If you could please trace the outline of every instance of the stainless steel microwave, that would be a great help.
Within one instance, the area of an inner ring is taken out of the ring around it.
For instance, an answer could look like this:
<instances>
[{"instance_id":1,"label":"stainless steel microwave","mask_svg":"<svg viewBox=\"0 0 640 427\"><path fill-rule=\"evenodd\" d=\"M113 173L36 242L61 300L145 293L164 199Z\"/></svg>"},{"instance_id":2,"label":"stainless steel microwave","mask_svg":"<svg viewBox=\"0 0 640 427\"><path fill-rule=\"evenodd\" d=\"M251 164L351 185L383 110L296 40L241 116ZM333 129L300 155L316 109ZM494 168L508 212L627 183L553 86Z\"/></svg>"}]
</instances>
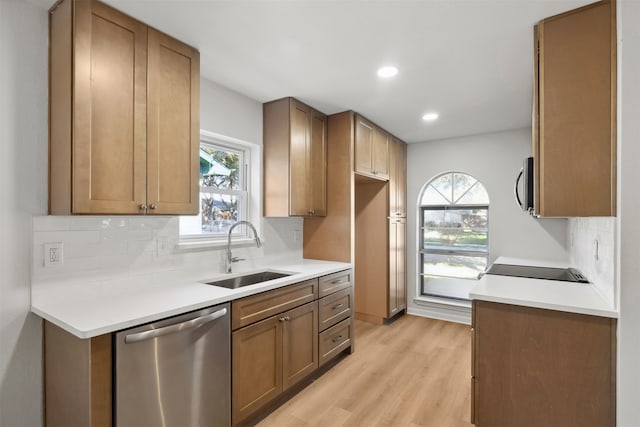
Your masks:
<instances>
[{"instance_id":1,"label":"stainless steel microwave","mask_svg":"<svg viewBox=\"0 0 640 427\"><path fill-rule=\"evenodd\" d=\"M533 215L535 214L534 199L534 161L533 157L528 157L524 159L523 166L519 173L515 183L514 191L516 200L521 209ZM521 186L522 188L522 198L520 192ZM522 180L522 186L519 184Z\"/></svg>"}]
</instances>

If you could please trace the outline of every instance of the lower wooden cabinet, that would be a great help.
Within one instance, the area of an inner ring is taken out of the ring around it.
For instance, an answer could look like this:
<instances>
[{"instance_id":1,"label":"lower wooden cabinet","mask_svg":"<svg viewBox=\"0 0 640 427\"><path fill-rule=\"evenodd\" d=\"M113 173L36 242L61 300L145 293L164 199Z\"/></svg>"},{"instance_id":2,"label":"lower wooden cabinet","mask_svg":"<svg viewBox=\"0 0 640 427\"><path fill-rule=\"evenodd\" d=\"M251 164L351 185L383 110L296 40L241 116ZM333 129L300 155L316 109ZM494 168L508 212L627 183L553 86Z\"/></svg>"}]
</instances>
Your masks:
<instances>
[{"instance_id":1,"label":"lower wooden cabinet","mask_svg":"<svg viewBox=\"0 0 640 427\"><path fill-rule=\"evenodd\" d=\"M473 304L472 353L472 386L471 399L472 421L479 427L537 426L558 427L596 427L615 426L615 377L616 319L475 300Z\"/></svg>"}]
</instances>

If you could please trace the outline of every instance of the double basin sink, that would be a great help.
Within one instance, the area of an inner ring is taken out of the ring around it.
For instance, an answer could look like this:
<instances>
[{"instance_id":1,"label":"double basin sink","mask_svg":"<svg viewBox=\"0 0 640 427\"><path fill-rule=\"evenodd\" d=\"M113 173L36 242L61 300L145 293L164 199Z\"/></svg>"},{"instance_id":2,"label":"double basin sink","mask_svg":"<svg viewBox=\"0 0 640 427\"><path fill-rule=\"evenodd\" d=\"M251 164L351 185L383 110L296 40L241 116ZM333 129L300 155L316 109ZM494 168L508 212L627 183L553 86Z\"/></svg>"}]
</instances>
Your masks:
<instances>
[{"instance_id":1,"label":"double basin sink","mask_svg":"<svg viewBox=\"0 0 640 427\"><path fill-rule=\"evenodd\" d=\"M230 289L235 289L251 285L290 276L293 274L265 271L231 278L218 280L209 282L205 282L205 284L222 287Z\"/></svg>"}]
</instances>

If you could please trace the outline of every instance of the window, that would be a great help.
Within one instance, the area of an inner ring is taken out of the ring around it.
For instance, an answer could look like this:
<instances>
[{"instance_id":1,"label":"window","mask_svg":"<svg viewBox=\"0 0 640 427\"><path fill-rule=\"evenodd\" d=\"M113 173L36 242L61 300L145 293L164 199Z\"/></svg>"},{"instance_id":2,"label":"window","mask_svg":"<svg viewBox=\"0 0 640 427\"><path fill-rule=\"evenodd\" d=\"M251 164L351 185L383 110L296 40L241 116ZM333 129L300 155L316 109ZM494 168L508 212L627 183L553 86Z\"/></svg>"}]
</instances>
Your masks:
<instances>
[{"instance_id":1,"label":"window","mask_svg":"<svg viewBox=\"0 0 640 427\"><path fill-rule=\"evenodd\" d=\"M420 198L420 220L419 227L420 245L419 252L422 295L468 299L468 289L472 283L468 280L477 279L479 273L485 270L488 260L488 224L489 202L488 194L480 182L468 174L456 172L449 172L437 176L426 184ZM453 278L463 280L442 280Z\"/></svg>"},{"instance_id":2,"label":"window","mask_svg":"<svg viewBox=\"0 0 640 427\"><path fill-rule=\"evenodd\" d=\"M198 216L180 216L180 236L182 241L208 241L226 239L229 229L236 221L249 220L249 178L251 150L249 146L239 144L230 138L223 137L219 135L202 132L201 137L199 162L200 166L199 180L200 188L200 210ZM234 235L241 235L245 233L244 227L238 227L233 230Z\"/></svg>"}]
</instances>

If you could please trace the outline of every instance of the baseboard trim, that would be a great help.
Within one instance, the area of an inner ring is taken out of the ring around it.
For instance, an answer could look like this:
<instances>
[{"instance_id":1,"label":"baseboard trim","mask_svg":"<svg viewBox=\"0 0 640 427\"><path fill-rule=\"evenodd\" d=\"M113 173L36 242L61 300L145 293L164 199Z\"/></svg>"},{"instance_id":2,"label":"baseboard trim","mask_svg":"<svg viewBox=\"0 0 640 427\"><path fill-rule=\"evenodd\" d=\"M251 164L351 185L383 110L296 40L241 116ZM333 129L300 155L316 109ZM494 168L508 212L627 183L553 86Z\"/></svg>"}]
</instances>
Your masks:
<instances>
[{"instance_id":1,"label":"baseboard trim","mask_svg":"<svg viewBox=\"0 0 640 427\"><path fill-rule=\"evenodd\" d=\"M420 303L420 307L407 307L407 314L453 322L470 325L471 323L471 308L469 307L452 306L452 305L421 301Z\"/></svg>"}]
</instances>

